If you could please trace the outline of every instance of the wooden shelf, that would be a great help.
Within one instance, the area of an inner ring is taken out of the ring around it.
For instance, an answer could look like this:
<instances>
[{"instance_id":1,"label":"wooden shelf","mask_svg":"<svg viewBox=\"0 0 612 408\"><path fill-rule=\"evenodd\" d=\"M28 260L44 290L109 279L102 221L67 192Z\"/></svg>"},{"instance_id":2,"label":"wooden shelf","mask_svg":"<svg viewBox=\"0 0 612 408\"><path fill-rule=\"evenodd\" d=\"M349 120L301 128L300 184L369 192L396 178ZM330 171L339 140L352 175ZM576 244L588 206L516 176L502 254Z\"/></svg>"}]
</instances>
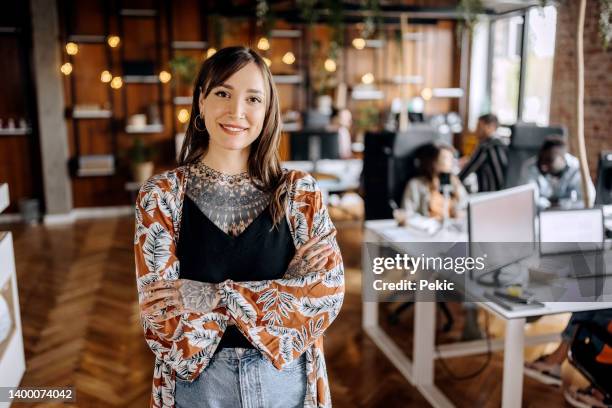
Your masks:
<instances>
[{"instance_id":1,"label":"wooden shelf","mask_svg":"<svg viewBox=\"0 0 612 408\"><path fill-rule=\"evenodd\" d=\"M389 83L397 85L404 84L422 84L423 82L423 77L414 75L412 76L405 76L397 75L395 76L389 80L384 80L383 82Z\"/></svg>"},{"instance_id":2,"label":"wooden shelf","mask_svg":"<svg viewBox=\"0 0 612 408\"><path fill-rule=\"evenodd\" d=\"M361 100L365 101L370 100L379 100L384 98L384 94L381 90L375 89L366 89L362 90L353 90L350 97L354 100Z\"/></svg>"},{"instance_id":3,"label":"wooden shelf","mask_svg":"<svg viewBox=\"0 0 612 408\"><path fill-rule=\"evenodd\" d=\"M126 9L121 9L119 12L121 16L126 17L156 17L158 13L156 9L152 9L140 8L136 9L124 8Z\"/></svg>"},{"instance_id":4,"label":"wooden shelf","mask_svg":"<svg viewBox=\"0 0 612 408\"><path fill-rule=\"evenodd\" d=\"M68 37L68 41L83 44L106 44L106 37L103 35L88 35L74 34L69 36Z\"/></svg>"},{"instance_id":5,"label":"wooden shelf","mask_svg":"<svg viewBox=\"0 0 612 408\"><path fill-rule=\"evenodd\" d=\"M173 98L173 104L178 106L191 105L193 100L193 97L191 96L177 96Z\"/></svg>"},{"instance_id":6,"label":"wooden shelf","mask_svg":"<svg viewBox=\"0 0 612 408\"><path fill-rule=\"evenodd\" d=\"M174 41L170 44L173 49L182 50L203 50L207 48L208 46L207 42L203 41Z\"/></svg>"},{"instance_id":7,"label":"wooden shelf","mask_svg":"<svg viewBox=\"0 0 612 408\"><path fill-rule=\"evenodd\" d=\"M302 81L302 76L300 75L292 75L281 74L277 75L272 76L275 83L276 84L300 84Z\"/></svg>"},{"instance_id":8,"label":"wooden shelf","mask_svg":"<svg viewBox=\"0 0 612 408\"><path fill-rule=\"evenodd\" d=\"M78 177L92 177L111 176L115 174L115 169L103 169L105 170L97 169L78 169L76 175Z\"/></svg>"},{"instance_id":9,"label":"wooden shelf","mask_svg":"<svg viewBox=\"0 0 612 408\"><path fill-rule=\"evenodd\" d=\"M121 78L123 78L123 82L127 84L158 84L160 81L158 76L154 75L126 75Z\"/></svg>"},{"instance_id":10,"label":"wooden shelf","mask_svg":"<svg viewBox=\"0 0 612 408\"><path fill-rule=\"evenodd\" d=\"M112 118L113 114L112 110L94 109L73 109L72 114L72 119L105 119Z\"/></svg>"},{"instance_id":11,"label":"wooden shelf","mask_svg":"<svg viewBox=\"0 0 612 408\"><path fill-rule=\"evenodd\" d=\"M163 124L151 124L143 127L139 126L134 126L128 125L124 128L126 133L135 134L159 133L163 132L164 128Z\"/></svg>"},{"instance_id":12,"label":"wooden shelf","mask_svg":"<svg viewBox=\"0 0 612 408\"><path fill-rule=\"evenodd\" d=\"M270 37L273 38L299 38L303 35L302 34L300 30L280 29L270 30Z\"/></svg>"},{"instance_id":13,"label":"wooden shelf","mask_svg":"<svg viewBox=\"0 0 612 408\"><path fill-rule=\"evenodd\" d=\"M291 123L283 123L281 129L281 131L288 132L296 132L301 130L302 128L302 126L298 123L293 123L295 122Z\"/></svg>"},{"instance_id":14,"label":"wooden shelf","mask_svg":"<svg viewBox=\"0 0 612 408\"><path fill-rule=\"evenodd\" d=\"M32 132L31 128L20 128L8 129L2 128L4 129L0 129L0 136L14 136L27 135L32 133Z\"/></svg>"},{"instance_id":15,"label":"wooden shelf","mask_svg":"<svg viewBox=\"0 0 612 408\"><path fill-rule=\"evenodd\" d=\"M16 27L8 26L3 26L1 27L0 28L0 33L7 34L15 33L14 34L20 33L20 28Z\"/></svg>"}]
</instances>

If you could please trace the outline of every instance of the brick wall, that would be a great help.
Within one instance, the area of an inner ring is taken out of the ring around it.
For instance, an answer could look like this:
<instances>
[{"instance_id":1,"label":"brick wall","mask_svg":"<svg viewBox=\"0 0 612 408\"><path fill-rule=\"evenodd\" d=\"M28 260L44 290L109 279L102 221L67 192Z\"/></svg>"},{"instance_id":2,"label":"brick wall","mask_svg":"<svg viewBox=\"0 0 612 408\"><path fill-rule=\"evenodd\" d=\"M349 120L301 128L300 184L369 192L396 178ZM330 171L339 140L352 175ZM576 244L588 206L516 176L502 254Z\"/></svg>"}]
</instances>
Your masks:
<instances>
[{"instance_id":1,"label":"brick wall","mask_svg":"<svg viewBox=\"0 0 612 408\"><path fill-rule=\"evenodd\" d=\"M595 177L597 169L597 162L600 150L612 150L612 46L606 53L603 50L598 28L599 9L599 0L588 0L587 4L584 33L585 75L585 102L584 106L585 128L585 135L590 173ZM576 97L577 79L576 50L576 32L579 0L564 0L558 8L555 57L551 103L550 123L566 124L571 136L576 134ZM569 147L575 151L574 146Z\"/></svg>"}]
</instances>

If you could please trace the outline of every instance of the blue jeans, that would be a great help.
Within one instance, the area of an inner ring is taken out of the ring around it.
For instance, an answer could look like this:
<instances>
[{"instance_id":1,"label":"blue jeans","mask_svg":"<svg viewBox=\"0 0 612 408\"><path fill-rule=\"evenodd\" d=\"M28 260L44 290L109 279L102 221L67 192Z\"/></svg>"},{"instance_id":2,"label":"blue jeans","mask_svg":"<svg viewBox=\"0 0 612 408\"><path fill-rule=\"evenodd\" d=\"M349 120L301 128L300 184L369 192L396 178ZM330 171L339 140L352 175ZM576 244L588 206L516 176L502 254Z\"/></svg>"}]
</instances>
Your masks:
<instances>
[{"instance_id":1,"label":"blue jeans","mask_svg":"<svg viewBox=\"0 0 612 408\"><path fill-rule=\"evenodd\" d=\"M295 360L280 371L276 369L268 359L255 349L233 348L224 348L216 353L210 363L192 383L180 379L176 379L175 400L176 408L291 408L303 407L306 391L306 379L305 354Z\"/></svg>"}]
</instances>

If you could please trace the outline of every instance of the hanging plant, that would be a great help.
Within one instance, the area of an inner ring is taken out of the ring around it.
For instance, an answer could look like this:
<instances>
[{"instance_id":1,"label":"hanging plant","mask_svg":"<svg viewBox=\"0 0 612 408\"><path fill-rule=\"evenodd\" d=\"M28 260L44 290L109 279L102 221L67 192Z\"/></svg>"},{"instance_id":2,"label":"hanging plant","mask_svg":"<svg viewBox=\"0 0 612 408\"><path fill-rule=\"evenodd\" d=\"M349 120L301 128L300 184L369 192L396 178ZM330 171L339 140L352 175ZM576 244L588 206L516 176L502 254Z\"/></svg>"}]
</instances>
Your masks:
<instances>
[{"instance_id":1,"label":"hanging plant","mask_svg":"<svg viewBox=\"0 0 612 408\"><path fill-rule=\"evenodd\" d=\"M457 30L457 46L461 47L461 39L465 29L470 37L478 21L478 15L484 12L484 6L482 0L461 0L457 8L458 12L462 14L463 18L464 19L458 20L456 28Z\"/></svg>"},{"instance_id":2,"label":"hanging plant","mask_svg":"<svg viewBox=\"0 0 612 408\"><path fill-rule=\"evenodd\" d=\"M327 23L332 32L330 42L336 44L333 46L337 49L341 49L344 44L344 31L345 25L343 19L343 5L341 0L325 0L325 7L329 11L327 19ZM330 57L335 59L335 57Z\"/></svg>"},{"instance_id":3,"label":"hanging plant","mask_svg":"<svg viewBox=\"0 0 612 408\"><path fill-rule=\"evenodd\" d=\"M599 33L604 51L606 52L612 42L612 0L599 0L600 9L599 20ZM549 0L539 0L539 6L542 8L549 5L562 4L568 2L568 0L559 0L555 1Z\"/></svg>"},{"instance_id":4,"label":"hanging plant","mask_svg":"<svg viewBox=\"0 0 612 408\"><path fill-rule=\"evenodd\" d=\"M174 76L177 77L180 82L186 85L190 85L194 80L196 75L197 69L197 61L193 58L189 56L183 55L178 55L169 61L169 65L172 71Z\"/></svg>"},{"instance_id":5,"label":"hanging plant","mask_svg":"<svg viewBox=\"0 0 612 408\"><path fill-rule=\"evenodd\" d=\"M364 19L363 28L361 34L362 38L371 38L376 31L381 32L382 22L382 17L380 11L380 4L379 0L362 0L362 5L365 10L371 12Z\"/></svg>"},{"instance_id":6,"label":"hanging plant","mask_svg":"<svg viewBox=\"0 0 612 408\"><path fill-rule=\"evenodd\" d=\"M309 29L311 28L315 21L318 17L318 12L315 7L317 0L296 0L297 5L300 10L300 14L301 18L305 21Z\"/></svg>"},{"instance_id":7,"label":"hanging plant","mask_svg":"<svg viewBox=\"0 0 612 408\"><path fill-rule=\"evenodd\" d=\"M600 36L602 40L604 50L608 51L607 50L612 40L612 0L600 0L600 11L599 26Z\"/></svg>"},{"instance_id":8,"label":"hanging plant","mask_svg":"<svg viewBox=\"0 0 612 408\"><path fill-rule=\"evenodd\" d=\"M263 36L268 37L270 32L273 28L275 24L275 17L268 4L267 0L258 0L256 6L256 12L257 26Z\"/></svg>"}]
</instances>

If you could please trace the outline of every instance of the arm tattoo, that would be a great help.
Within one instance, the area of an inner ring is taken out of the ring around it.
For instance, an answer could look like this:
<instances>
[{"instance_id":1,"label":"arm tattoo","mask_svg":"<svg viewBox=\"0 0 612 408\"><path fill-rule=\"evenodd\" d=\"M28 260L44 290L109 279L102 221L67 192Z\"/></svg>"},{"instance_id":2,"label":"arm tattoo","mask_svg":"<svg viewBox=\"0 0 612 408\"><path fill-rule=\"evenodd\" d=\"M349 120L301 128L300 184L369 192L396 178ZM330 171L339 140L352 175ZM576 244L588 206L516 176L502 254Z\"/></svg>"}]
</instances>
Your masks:
<instances>
[{"instance_id":1,"label":"arm tattoo","mask_svg":"<svg viewBox=\"0 0 612 408\"><path fill-rule=\"evenodd\" d=\"M302 256L295 256L289 264L284 278L293 278L302 276L308 273L310 268L308 262L303 254Z\"/></svg>"},{"instance_id":2,"label":"arm tattoo","mask_svg":"<svg viewBox=\"0 0 612 408\"><path fill-rule=\"evenodd\" d=\"M196 312L207 313L220 306L221 306L221 295L217 284L202 282L184 279L184 281L179 290L184 308Z\"/></svg>"}]
</instances>

